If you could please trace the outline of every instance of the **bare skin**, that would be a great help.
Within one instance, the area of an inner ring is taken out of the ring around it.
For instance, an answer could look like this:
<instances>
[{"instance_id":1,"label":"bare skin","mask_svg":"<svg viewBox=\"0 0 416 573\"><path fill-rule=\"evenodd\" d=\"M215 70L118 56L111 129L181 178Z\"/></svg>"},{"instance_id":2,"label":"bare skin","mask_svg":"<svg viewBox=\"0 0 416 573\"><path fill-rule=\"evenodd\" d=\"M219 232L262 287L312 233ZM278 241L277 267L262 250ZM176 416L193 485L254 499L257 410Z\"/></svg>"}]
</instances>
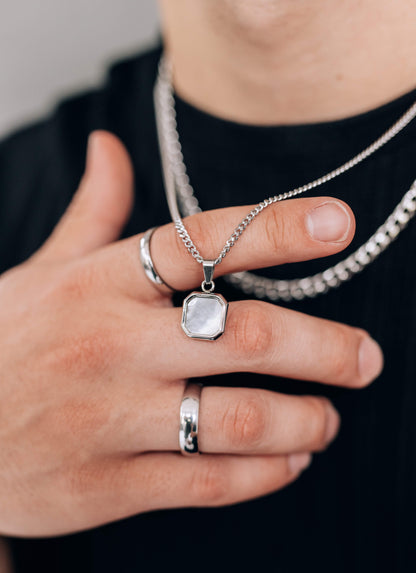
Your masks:
<instances>
[{"instance_id":1,"label":"bare skin","mask_svg":"<svg viewBox=\"0 0 416 573\"><path fill-rule=\"evenodd\" d=\"M270 0L159 0L164 26L164 36L174 63L175 87L180 95L197 106L215 115L242 122L264 124L315 122L341 118L370 110L416 87L416 42L414 30L416 6L413 2L382 0Z\"/></svg>"},{"instance_id":2,"label":"bare skin","mask_svg":"<svg viewBox=\"0 0 416 573\"><path fill-rule=\"evenodd\" d=\"M46 244L26 262L4 274L0 280L0 531L5 535L42 536L73 532L157 508L228 505L278 490L294 480L310 462L310 453L324 449L336 436L340 418L327 399L307 396L287 396L263 390L208 387L202 391L200 416L202 456L190 460L177 453L178 413L186 378L244 370L357 388L367 385L382 369L382 351L363 330L304 315L258 301L231 303L226 333L213 344L187 339L180 327L180 309L172 307L169 296L156 290L144 274L137 257L138 236L114 243L128 215L132 201L132 169L126 150L118 139L106 132L96 132L89 150L86 172L71 206ZM348 206L332 198L296 199L263 212L261 224L254 224L218 269L222 273L323 256L343 250L354 234L354 217ZM164 278L178 290L198 286L201 270L185 251L171 223L156 230L151 250ZM186 222L205 256L212 256L225 236L247 210L244 206L198 214ZM322 216L322 209L330 209L332 225ZM215 232L206 233L209 224Z\"/></svg>"}]
</instances>

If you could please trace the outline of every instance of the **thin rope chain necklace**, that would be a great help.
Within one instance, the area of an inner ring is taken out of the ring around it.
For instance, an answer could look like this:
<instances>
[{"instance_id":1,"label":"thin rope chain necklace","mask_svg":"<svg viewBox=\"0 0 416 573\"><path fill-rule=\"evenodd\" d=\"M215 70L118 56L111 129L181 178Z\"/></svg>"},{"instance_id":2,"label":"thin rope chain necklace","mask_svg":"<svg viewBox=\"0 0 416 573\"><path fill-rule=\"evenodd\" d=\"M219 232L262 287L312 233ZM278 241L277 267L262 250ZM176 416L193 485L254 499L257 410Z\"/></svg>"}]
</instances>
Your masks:
<instances>
[{"instance_id":1,"label":"thin rope chain necklace","mask_svg":"<svg viewBox=\"0 0 416 573\"><path fill-rule=\"evenodd\" d=\"M227 281L247 294L252 294L258 298L266 298L273 301L282 300L300 300L306 297L314 297L340 285L355 276L378 257L394 240L416 214L416 179L388 218L364 244L344 260L320 273L300 279L285 280L271 279L246 271L230 274L224 277ZM169 181L174 185L183 214L187 216L201 212L200 208L187 174L177 129L175 103L171 78L171 67L163 55L160 61L154 93L155 109L165 182ZM292 198L321 185L344 173L360 163L377 151L406 127L416 117L416 101L385 133L361 152L339 167L317 179L302 186L264 200L253 209L233 232L214 264L219 264L254 218L265 208L273 203ZM176 209L174 220L178 233L191 255L199 262L204 261L187 232Z\"/></svg>"}]
</instances>

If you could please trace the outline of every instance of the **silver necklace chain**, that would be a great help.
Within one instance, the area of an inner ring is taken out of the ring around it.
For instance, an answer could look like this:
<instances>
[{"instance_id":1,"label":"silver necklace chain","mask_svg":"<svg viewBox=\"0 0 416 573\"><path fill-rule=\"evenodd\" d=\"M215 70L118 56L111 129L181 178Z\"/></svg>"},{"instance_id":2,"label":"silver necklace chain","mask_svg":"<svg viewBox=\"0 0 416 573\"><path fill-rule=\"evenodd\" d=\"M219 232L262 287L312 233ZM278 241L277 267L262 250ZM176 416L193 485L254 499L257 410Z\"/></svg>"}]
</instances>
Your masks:
<instances>
[{"instance_id":1,"label":"silver necklace chain","mask_svg":"<svg viewBox=\"0 0 416 573\"><path fill-rule=\"evenodd\" d=\"M366 243L344 260L320 273L300 279L282 280L259 276L247 271L229 274L224 279L247 294L252 294L259 298L267 298L273 301L281 300L289 301L294 299L298 300L324 293L348 280L365 268L383 252L406 226L416 212L416 179L391 214L369 239ZM183 222L178 208L177 199L179 199L183 214L187 216L201 212L200 208L187 174L177 129L175 103L173 93L170 64L163 56L160 61L154 95L156 119L167 198L172 218L178 233L188 251L198 262L203 264L204 260L191 238ZM271 204L292 198L317 187L346 172L370 156L387 143L407 126L416 115L416 101L385 133L370 145L344 164L315 180L284 193L266 199L257 204L234 230L216 259L212 261L214 265L220 264L223 259L256 216Z\"/></svg>"}]
</instances>

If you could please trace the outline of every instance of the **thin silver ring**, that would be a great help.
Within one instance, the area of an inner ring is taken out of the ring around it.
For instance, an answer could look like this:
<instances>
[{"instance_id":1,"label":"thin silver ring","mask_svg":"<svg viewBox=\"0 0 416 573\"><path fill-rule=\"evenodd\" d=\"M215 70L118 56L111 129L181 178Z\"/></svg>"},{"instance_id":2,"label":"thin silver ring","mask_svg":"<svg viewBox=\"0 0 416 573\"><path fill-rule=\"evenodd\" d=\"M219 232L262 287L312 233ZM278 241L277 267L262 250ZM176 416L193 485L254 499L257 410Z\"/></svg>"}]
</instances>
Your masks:
<instances>
[{"instance_id":1,"label":"thin silver ring","mask_svg":"<svg viewBox=\"0 0 416 573\"><path fill-rule=\"evenodd\" d=\"M160 287L162 286L167 287L171 291L175 290L163 280L157 271L153 262L151 255L150 248L150 244L152 236L157 227L153 227L146 231L142 237L141 237L139 246L140 260L143 267L145 273L149 280L154 284Z\"/></svg>"},{"instance_id":2,"label":"thin silver ring","mask_svg":"<svg viewBox=\"0 0 416 573\"><path fill-rule=\"evenodd\" d=\"M189 456L199 454L198 441L199 408L202 384L190 383L186 387L181 404L180 411L179 445L182 455Z\"/></svg>"}]
</instances>

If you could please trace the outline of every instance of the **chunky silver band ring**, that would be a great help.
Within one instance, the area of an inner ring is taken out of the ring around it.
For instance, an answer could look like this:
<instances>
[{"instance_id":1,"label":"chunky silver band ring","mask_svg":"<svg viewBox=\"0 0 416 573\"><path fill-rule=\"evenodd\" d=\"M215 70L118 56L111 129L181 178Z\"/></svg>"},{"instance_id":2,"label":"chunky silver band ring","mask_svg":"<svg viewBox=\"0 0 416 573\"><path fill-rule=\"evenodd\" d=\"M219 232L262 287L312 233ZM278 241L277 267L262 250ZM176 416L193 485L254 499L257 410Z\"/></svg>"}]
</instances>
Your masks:
<instances>
[{"instance_id":1,"label":"chunky silver band ring","mask_svg":"<svg viewBox=\"0 0 416 573\"><path fill-rule=\"evenodd\" d=\"M198 447L198 436L199 406L202 388L201 384L190 383L186 387L181 404L180 411L179 445L182 454L188 456L200 453Z\"/></svg>"},{"instance_id":2,"label":"chunky silver band ring","mask_svg":"<svg viewBox=\"0 0 416 573\"><path fill-rule=\"evenodd\" d=\"M176 290L171 287L161 278L156 269L153 262L150 251L150 242L153 234L157 227L153 227L144 233L140 240L139 250L140 254L140 260L142 264L144 271L146 275L153 284L160 286L164 286L172 291Z\"/></svg>"}]
</instances>

